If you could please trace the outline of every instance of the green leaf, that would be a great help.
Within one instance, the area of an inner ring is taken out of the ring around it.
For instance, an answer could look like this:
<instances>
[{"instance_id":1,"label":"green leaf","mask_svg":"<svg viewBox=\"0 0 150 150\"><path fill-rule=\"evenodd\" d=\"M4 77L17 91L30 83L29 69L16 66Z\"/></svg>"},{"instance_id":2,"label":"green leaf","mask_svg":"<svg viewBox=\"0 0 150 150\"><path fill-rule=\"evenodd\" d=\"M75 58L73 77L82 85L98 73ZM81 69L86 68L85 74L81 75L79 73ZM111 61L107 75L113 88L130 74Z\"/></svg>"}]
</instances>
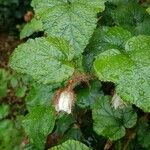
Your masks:
<instances>
[{"instance_id":1,"label":"green leaf","mask_svg":"<svg viewBox=\"0 0 150 150\"><path fill-rule=\"evenodd\" d=\"M104 4L106 0L97 0L93 1L89 0L68 0L70 1L64 0L60 1L52 0L41 0L43 1L36 0L32 0L32 5L35 11L36 17L43 21L43 27L48 35L53 36L61 37L69 41L76 51L75 55L77 56L82 53L94 31L96 27L97 19L97 13L103 11L105 7Z\"/></svg>"},{"instance_id":2,"label":"green leaf","mask_svg":"<svg viewBox=\"0 0 150 150\"><path fill-rule=\"evenodd\" d=\"M4 69L0 69L0 98L6 97L7 95L7 85L10 78L10 77L9 73L5 70Z\"/></svg>"},{"instance_id":3,"label":"green leaf","mask_svg":"<svg viewBox=\"0 0 150 150\"><path fill-rule=\"evenodd\" d=\"M25 86L20 86L22 87L18 87L15 93L16 96L20 98L24 97L26 93L27 89L27 87Z\"/></svg>"},{"instance_id":4,"label":"green leaf","mask_svg":"<svg viewBox=\"0 0 150 150\"><path fill-rule=\"evenodd\" d=\"M116 25L122 26L123 28L127 29L132 32L134 32L135 26L136 28L137 23L143 22L144 19L147 15L144 8L139 4L137 2L131 1L124 3L126 2L122 1L117 5L116 9L114 9L111 13L111 15Z\"/></svg>"},{"instance_id":5,"label":"green leaf","mask_svg":"<svg viewBox=\"0 0 150 150\"><path fill-rule=\"evenodd\" d=\"M21 130L15 126L14 122L10 120L5 119L1 121L0 122L0 148L2 150L19 150L21 146L21 143L23 139L22 138L23 135L22 130Z\"/></svg>"},{"instance_id":6,"label":"green leaf","mask_svg":"<svg viewBox=\"0 0 150 150\"><path fill-rule=\"evenodd\" d=\"M7 6L11 6L15 4L16 5L20 4L19 3L19 0L1 0L0 3L2 5Z\"/></svg>"},{"instance_id":7,"label":"green leaf","mask_svg":"<svg viewBox=\"0 0 150 150\"><path fill-rule=\"evenodd\" d=\"M18 81L16 77L15 76L11 78L10 83L13 88L17 87L18 83Z\"/></svg>"},{"instance_id":8,"label":"green leaf","mask_svg":"<svg viewBox=\"0 0 150 150\"><path fill-rule=\"evenodd\" d=\"M99 81L91 81L89 87L88 85L85 87L80 86L76 89L77 101L78 102L76 102L79 107L83 108L92 107L93 103L97 100L98 97L102 95L101 90L101 82Z\"/></svg>"},{"instance_id":9,"label":"green leaf","mask_svg":"<svg viewBox=\"0 0 150 150\"><path fill-rule=\"evenodd\" d=\"M104 96L100 98L97 101L94 105L92 110L92 114L94 123L94 129L97 134L102 135L110 139L111 140L117 140L121 138L125 135L125 128L129 128L133 127L136 123L137 118L137 114L133 111L132 107L128 106L129 107L124 107L123 109L119 109L115 110L111 105L111 99L108 97Z\"/></svg>"},{"instance_id":10,"label":"green leaf","mask_svg":"<svg viewBox=\"0 0 150 150\"><path fill-rule=\"evenodd\" d=\"M66 132L65 133L62 139L61 138L61 142L63 142L67 140L79 140L80 141L81 140L83 136L79 126L75 124Z\"/></svg>"},{"instance_id":11,"label":"green leaf","mask_svg":"<svg viewBox=\"0 0 150 150\"><path fill-rule=\"evenodd\" d=\"M7 95L7 82L3 82L2 84L1 82L0 89L0 98L8 96Z\"/></svg>"},{"instance_id":12,"label":"green leaf","mask_svg":"<svg viewBox=\"0 0 150 150\"><path fill-rule=\"evenodd\" d=\"M89 148L85 145L78 141L73 140L69 140L67 141L62 144L51 148L50 150L90 150L90 148Z\"/></svg>"},{"instance_id":13,"label":"green leaf","mask_svg":"<svg viewBox=\"0 0 150 150\"><path fill-rule=\"evenodd\" d=\"M74 70L73 66L70 62L74 55L74 51L69 45L67 42L61 39L56 38L52 38L48 37L50 38L38 38L34 40L30 40L16 48L10 60L10 66L15 70L18 72L23 73L30 75L36 80L45 84L50 83L54 83L61 82L67 79L73 74Z\"/></svg>"},{"instance_id":14,"label":"green leaf","mask_svg":"<svg viewBox=\"0 0 150 150\"><path fill-rule=\"evenodd\" d=\"M150 27L149 29L150 21L150 15L149 18L144 19L143 22L137 23L137 25L135 29L135 34L137 35L141 34L144 35L142 34L146 35L150 35Z\"/></svg>"},{"instance_id":15,"label":"green leaf","mask_svg":"<svg viewBox=\"0 0 150 150\"><path fill-rule=\"evenodd\" d=\"M39 105L45 105L45 106L50 103L54 95L54 91L56 90L54 90L57 86L39 84L35 83L36 84L33 84L27 96L26 97L26 105L28 110L30 111L35 107Z\"/></svg>"},{"instance_id":16,"label":"green leaf","mask_svg":"<svg viewBox=\"0 0 150 150\"><path fill-rule=\"evenodd\" d=\"M34 18L30 21L32 22L27 23L23 28L21 31L20 35L20 39L22 39L30 36L35 32L43 31L43 25L41 21L36 19L37 18Z\"/></svg>"},{"instance_id":17,"label":"green leaf","mask_svg":"<svg viewBox=\"0 0 150 150\"><path fill-rule=\"evenodd\" d=\"M146 10L150 15L150 8L149 6Z\"/></svg>"},{"instance_id":18,"label":"green leaf","mask_svg":"<svg viewBox=\"0 0 150 150\"><path fill-rule=\"evenodd\" d=\"M120 50L112 49L108 50L102 53L98 56L97 57L94 63L94 68L99 79L103 81L110 81L115 83L116 85L116 91L119 96L120 96L122 100L127 101L139 107L145 111L150 112L150 91L149 93L150 80L150 36L145 36L139 35L141 36L134 37L129 40L126 44L125 49L123 52L118 51Z\"/></svg>"},{"instance_id":19,"label":"green leaf","mask_svg":"<svg viewBox=\"0 0 150 150\"><path fill-rule=\"evenodd\" d=\"M2 119L8 115L9 113L9 105L0 105L0 119Z\"/></svg>"},{"instance_id":20,"label":"green leaf","mask_svg":"<svg viewBox=\"0 0 150 150\"><path fill-rule=\"evenodd\" d=\"M142 144L142 147L149 149L150 149L150 141L149 143L150 135L150 128L148 122L144 121L140 122L137 133L138 141L140 144L141 146Z\"/></svg>"},{"instance_id":21,"label":"green leaf","mask_svg":"<svg viewBox=\"0 0 150 150\"><path fill-rule=\"evenodd\" d=\"M84 57L84 64L88 70L89 72L92 68L92 65L96 55L100 53L101 52L105 51L109 49L115 48L120 49L124 48L126 41L132 37L131 33L128 31L123 29L123 28L115 26L116 27L109 27L103 26L105 27L97 28L95 31L92 38L91 39L89 45L88 45L86 53Z\"/></svg>"},{"instance_id":22,"label":"green leaf","mask_svg":"<svg viewBox=\"0 0 150 150\"><path fill-rule=\"evenodd\" d=\"M120 48L124 47L126 42L128 42L126 41L132 37L132 36L130 32L126 30L121 27L117 26L111 27L104 26L100 28L98 28L96 29L91 40L90 41L88 48L91 50L89 51L97 51L101 52L106 50L110 47L116 48L116 47Z\"/></svg>"},{"instance_id":23,"label":"green leaf","mask_svg":"<svg viewBox=\"0 0 150 150\"><path fill-rule=\"evenodd\" d=\"M48 105L49 106L39 106L35 108L28 114L27 115L23 121L23 125L26 132L29 136L31 143L33 143L37 149L43 150L45 145L48 134L50 134L52 131L54 127L55 123L55 118L54 111L52 107Z\"/></svg>"},{"instance_id":24,"label":"green leaf","mask_svg":"<svg viewBox=\"0 0 150 150\"><path fill-rule=\"evenodd\" d=\"M60 135L67 134L65 133L75 122L75 120L72 115L70 115L66 114L68 115L64 114L61 116L60 115L56 122L56 132Z\"/></svg>"}]
</instances>

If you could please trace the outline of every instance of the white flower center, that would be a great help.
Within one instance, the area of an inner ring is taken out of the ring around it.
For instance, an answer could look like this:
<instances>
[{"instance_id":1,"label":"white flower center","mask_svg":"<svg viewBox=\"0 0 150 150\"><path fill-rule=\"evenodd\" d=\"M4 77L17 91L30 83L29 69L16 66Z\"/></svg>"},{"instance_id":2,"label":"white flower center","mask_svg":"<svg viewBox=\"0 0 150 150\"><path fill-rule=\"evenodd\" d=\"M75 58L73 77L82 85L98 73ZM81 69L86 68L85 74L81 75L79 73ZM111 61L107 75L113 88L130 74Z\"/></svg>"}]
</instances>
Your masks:
<instances>
[{"instance_id":1,"label":"white flower center","mask_svg":"<svg viewBox=\"0 0 150 150\"><path fill-rule=\"evenodd\" d=\"M71 110L73 102L73 93L67 91L63 91L60 95L59 100L58 98L58 103L55 107L56 111L60 112L58 111L64 111L68 113L69 115L71 112Z\"/></svg>"}]
</instances>

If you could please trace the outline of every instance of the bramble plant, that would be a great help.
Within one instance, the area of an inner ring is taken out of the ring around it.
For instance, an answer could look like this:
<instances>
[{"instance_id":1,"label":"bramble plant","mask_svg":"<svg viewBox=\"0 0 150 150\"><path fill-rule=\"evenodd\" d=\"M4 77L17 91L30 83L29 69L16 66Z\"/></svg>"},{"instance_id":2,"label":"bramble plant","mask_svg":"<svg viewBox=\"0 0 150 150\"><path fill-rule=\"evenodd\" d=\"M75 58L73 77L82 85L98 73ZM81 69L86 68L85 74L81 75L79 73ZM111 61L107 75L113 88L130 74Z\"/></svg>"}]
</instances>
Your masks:
<instances>
[{"instance_id":1,"label":"bramble plant","mask_svg":"<svg viewBox=\"0 0 150 150\"><path fill-rule=\"evenodd\" d=\"M35 149L43 150L47 148L62 150L110 149L113 144L115 150L124 149L135 149L135 145L140 148L150 149L150 143L148 140L150 136L147 113L150 113L150 26L149 4L145 2L145 6L141 1L133 0L61 0L32 0L32 5L34 12L34 18L22 28L20 39L29 38L26 42L18 46L14 51L10 59L9 66L18 73L26 74L32 77L33 81L25 100L28 111L22 122L24 129ZM31 36L35 33L41 32L40 37ZM138 114L141 110L146 118ZM100 139L98 144L94 141L96 138ZM141 134L147 131L147 136ZM84 127L90 130L85 132ZM138 140L138 144L134 143Z\"/></svg>"}]
</instances>

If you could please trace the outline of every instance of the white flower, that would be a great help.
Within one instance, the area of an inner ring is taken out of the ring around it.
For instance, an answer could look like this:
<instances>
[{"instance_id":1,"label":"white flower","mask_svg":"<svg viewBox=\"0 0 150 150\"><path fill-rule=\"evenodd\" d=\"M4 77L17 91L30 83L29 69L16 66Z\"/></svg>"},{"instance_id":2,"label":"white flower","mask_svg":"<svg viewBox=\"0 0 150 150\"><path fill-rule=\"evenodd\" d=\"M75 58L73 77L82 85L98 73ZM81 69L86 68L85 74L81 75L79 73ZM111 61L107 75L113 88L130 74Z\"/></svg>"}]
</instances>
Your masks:
<instances>
[{"instance_id":1,"label":"white flower","mask_svg":"<svg viewBox=\"0 0 150 150\"><path fill-rule=\"evenodd\" d=\"M114 108L115 109L120 108L124 108L125 105L126 107L126 103L119 97L121 96L119 96L115 93L112 98L112 105Z\"/></svg>"},{"instance_id":2,"label":"white flower","mask_svg":"<svg viewBox=\"0 0 150 150\"><path fill-rule=\"evenodd\" d=\"M63 90L62 93L61 91L58 97L57 102L55 104L55 108L57 112L63 111L68 113L69 115L71 113L72 107L74 103L74 92L72 91L67 90Z\"/></svg>"}]
</instances>

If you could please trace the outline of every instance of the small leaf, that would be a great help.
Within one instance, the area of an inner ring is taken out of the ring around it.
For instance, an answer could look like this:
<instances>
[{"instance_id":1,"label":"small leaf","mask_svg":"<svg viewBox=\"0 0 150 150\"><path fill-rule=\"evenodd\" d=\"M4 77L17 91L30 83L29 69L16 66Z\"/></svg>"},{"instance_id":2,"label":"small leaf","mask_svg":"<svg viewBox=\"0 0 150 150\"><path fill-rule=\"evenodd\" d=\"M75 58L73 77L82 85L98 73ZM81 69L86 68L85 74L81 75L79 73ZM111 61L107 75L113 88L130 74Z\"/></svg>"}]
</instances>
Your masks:
<instances>
[{"instance_id":1,"label":"small leaf","mask_svg":"<svg viewBox=\"0 0 150 150\"><path fill-rule=\"evenodd\" d=\"M0 98L6 97L7 95L7 85L10 78L10 76L8 72L3 69L0 69Z\"/></svg>"},{"instance_id":2,"label":"small leaf","mask_svg":"<svg viewBox=\"0 0 150 150\"><path fill-rule=\"evenodd\" d=\"M51 148L50 150L92 150L89 148L85 145L78 141L73 140L69 140L67 141L62 144Z\"/></svg>"},{"instance_id":3,"label":"small leaf","mask_svg":"<svg viewBox=\"0 0 150 150\"><path fill-rule=\"evenodd\" d=\"M89 0L69 0L71 1L63 0L64 1L44 0L41 1L37 0L32 0L32 5L35 11L35 16L40 19L43 23L43 27L48 35L53 36L61 37L69 41L76 51L75 55L78 56L82 53L88 42L93 33L94 29L96 28L97 18L97 13L102 12L105 8L104 4L107 0L97 0L93 1Z\"/></svg>"},{"instance_id":4,"label":"small leaf","mask_svg":"<svg viewBox=\"0 0 150 150\"><path fill-rule=\"evenodd\" d=\"M37 149L44 149L44 145L45 145L48 134L50 134L52 131L54 127L55 123L55 117L53 108L48 105L49 106L39 106L35 108L28 114L27 115L23 121L23 125L26 132L28 134L31 141L31 143L33 143Z\"/></svg>"},{"instance_id":5,"label":"small leaf","mask_svg":"<svg viewBox=\"0 0 150 150\"><path fill-rule=\"evenodd\" d=\"M20 86L22 87L18 87L15 93L16 96L21 98L25 96L27 88L26 86Z\"/></svg>"},{"instance_id":6,"label":"small leaf","mask_svg":"<svg viewBox=\"0 0 150 150\"><path fill-rule=\"evenodd\" d=\"M74 70L73 66L70 62L74 55L74 51L69 45L67 42L61 39L56 38L52 38L48 37L50 38L38 38L34 40L30 40L16 48L10 60L10 66L15 70L18 72L23 73L30 75L36 80L45 84L50 83L54 83L61 82L67 79L73 74Z\"/></svg>"},{"instance_id":7,"label":"small leaf","mask_svg":"<svg viewBox=\"0 0 150 150\"><path fill-rule=\"evenodd\" d=\"M12 77L10 81L11 86L14 88L18 85L18 81L16 77Z\"/></svg>"},{"instance_id":8,"label":"small leaf","mask_svg":"<svg viewBox=\"0 0 150 150\"><path fill-rule=\"evenodd\" d=\"M0 89L0 98L6 97L7 95L7 82L3 82L2 84L1 82Z\"/></svg>"},{"instance_id":9,"label":"small leaf","mask_svg":"<svg viewBox=\"0 0 150 150\"><path fill-rule=\"evenodd\" d=\"M150 8L149 6L146 10L150 15Z\"/></svg>"},{"instance_id":10,"label":"small leaf","mask_svg":"<svg viewBox=\"0 0 150 150\"><path fill-rule=\"evenodd\" d=\"M23 28L20 34L20 39L22 39L30 36L35 32L43 31L43 25L41 21L34 18L34 19L31 20L31 22L27 23Z\"/></svg>"},{"instance_id":11,"label":"small leaf","mask_svg":"<svg viewBox=\"0 0 150 150\"><path fill-rule=\"evenodd\" d=\"M121 138L125 135L125 128L129 128L133 127L136 123L137 117L137 115L130 106L115 110L111 105L111 100L110 98L105 96L98 99L96 103L94 105L92 110L92 114L94 123L94 129L97 134L102 135L110 139L111 140L117 140Z\"/></svg>"},{"instance_id":12,"label":"small leaf","mask_svg":"<svg viewBox=\"0 0 150 150\"><path fill-rule=\"evenodd\" d=\"M0 105L0 119L2 119L8 115L9 113L9 105Z\"/></svg>"},{"instance_id":13,"label":"small leaf","mask_svg":"<svg viewBox=\"0 0 150 150\"><path fill-rule=\"evenodd\" d=\"M120 96L123 101L127 101L130 103L134 104L139 107L145 111L150 112L150 94L149 90L150 82L150 72L149 74L150 66L150 36L145 36L139 35L141 36L134 37L129 40L126 44L125 46L125 50L120 51L115 49L111 49L106 51L102 53L98 56L97 57L94 63L94 68L99 79L103 81L110 81L115 83L116 85L116 93Z\"/></svg>"}]
</instances>

